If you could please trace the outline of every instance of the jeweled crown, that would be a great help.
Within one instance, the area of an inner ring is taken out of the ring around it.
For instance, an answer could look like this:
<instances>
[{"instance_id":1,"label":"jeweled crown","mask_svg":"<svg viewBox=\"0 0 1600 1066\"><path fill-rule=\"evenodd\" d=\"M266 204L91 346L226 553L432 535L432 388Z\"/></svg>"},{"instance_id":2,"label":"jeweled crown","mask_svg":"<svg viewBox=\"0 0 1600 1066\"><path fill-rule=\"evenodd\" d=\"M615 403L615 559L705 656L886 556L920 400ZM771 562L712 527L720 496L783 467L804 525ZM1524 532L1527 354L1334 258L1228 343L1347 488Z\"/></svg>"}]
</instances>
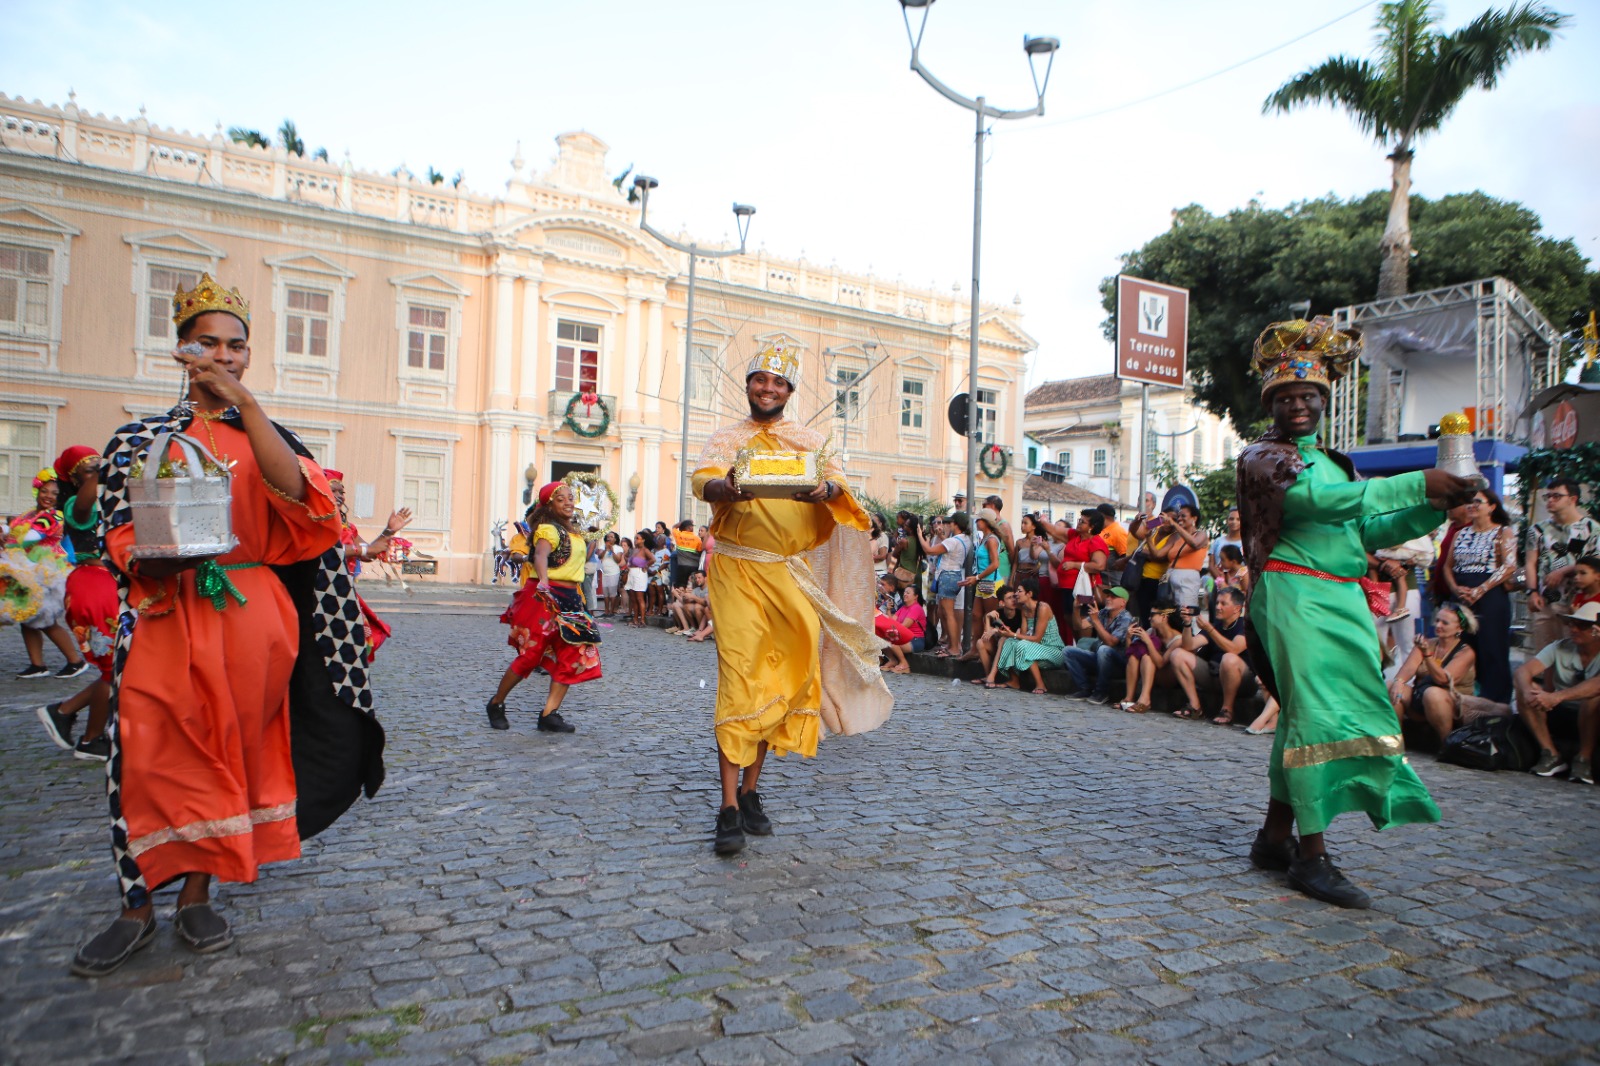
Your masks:
<instances>
[{"instance_id":1,"label":"jeweled crown","mask_svg":"<svg viewBox=\"0 0 1600 1066\"><path fill-rule=\"evenodd\" d=\"M248 326L250 319L248 304L238 289L225 290L207 273L203 273L195 288L186 292L178 288L173 298L173 320L175 328L181 329L186 322L199 315L211 312L225 312L239 318Z\"/></svg>"},{"instance_id":2,"label":"jeweled crown","mask_svg":"<svg viewBox=\"0 0 1600 1066\"><path fill-rule=\"evenodd\" d=\"M798 380L799 366L797 352L783 341L777 341L761 349L749 362L746 375L747 380L754 373L763 371L783 377L793 386Z\"/></svg>"},{"instance_id":3,"label":"jeweled crown","mask_svg":"<svg viewBox=\"0 0 1600 1066\"><path fill-rule=\"evenodd\" d=\"M1359 330L1354 327L1339 331L1329 316L1318 316L1309 320L1299 319L1270 324L1258 337L1253 347L1252 366L1263 379L1261 397L1264 403L1273 389L1286 384L1311 384L1329 391L1333 383L1343 377L1362 350L1362 338Z\"/></svg>"}]
</instances>

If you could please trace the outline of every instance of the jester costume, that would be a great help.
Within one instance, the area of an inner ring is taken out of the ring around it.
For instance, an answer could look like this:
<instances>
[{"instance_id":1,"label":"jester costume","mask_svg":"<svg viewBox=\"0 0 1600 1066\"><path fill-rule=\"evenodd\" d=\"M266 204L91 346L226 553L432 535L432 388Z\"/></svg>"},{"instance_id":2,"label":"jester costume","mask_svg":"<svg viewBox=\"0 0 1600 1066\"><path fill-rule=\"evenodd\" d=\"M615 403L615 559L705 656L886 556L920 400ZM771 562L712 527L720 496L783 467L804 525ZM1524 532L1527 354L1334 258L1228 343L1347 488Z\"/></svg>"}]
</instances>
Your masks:
<instances>
[{"instance_id":1,"label":"jester costume","mask_svg":"<svg viewBox=\"0 0 1600 1066\"><path fill-rule=\"evenodd\" d=\"M535 580L525 580L499 620L512 628L507 643L518 652L509 668L524 680L537 669L549 674L553 682L571 685L600 678L600 633L583 600L581 585L588 544L583 537L557 525L546 523L536 527L533 538L552 545L546 561L549 589L540 591Z\"/></svg>"},{"instance_id":2,"label":"jester costume","mask_svg":"<svg viewBox=\"0 0 1600 1066\"><path fill-rule=\"evenodd\" d=\"M0 625L18 623L27 628L47 630L65 619L65 588L71 565L70 547L65 541L66 528L59 510L37 509L19 516L9 524L0 540Z\"/></svg>"},{"instance_id":3,"label":"jester costume","mask_svg":"<svg viewBox=\"0 0 1600 1066\"><path fill-rule=\"evenodd\" d=\"M364 791L370 798L382 783L382 730L372 715L361 616L338 543L339 522L324 477L295 435L277 428L299 457L309 492L303 503L275 493L262 477L237 409L201 417L186 401L166 413L124 426L110 439L100 471L105 553L116 569L120 609L115 650L108 777L113 849L126 908L143 906L151 889L184 872L206 872L225 880L253 880L259 863L298 857L299 841L325 829ZM232 465L232 526L239 546L211 564L158 581L130 575L128 552L134 541L128 493L130 471L159 434L192 429Z\"/></svg>"}]
</instances>

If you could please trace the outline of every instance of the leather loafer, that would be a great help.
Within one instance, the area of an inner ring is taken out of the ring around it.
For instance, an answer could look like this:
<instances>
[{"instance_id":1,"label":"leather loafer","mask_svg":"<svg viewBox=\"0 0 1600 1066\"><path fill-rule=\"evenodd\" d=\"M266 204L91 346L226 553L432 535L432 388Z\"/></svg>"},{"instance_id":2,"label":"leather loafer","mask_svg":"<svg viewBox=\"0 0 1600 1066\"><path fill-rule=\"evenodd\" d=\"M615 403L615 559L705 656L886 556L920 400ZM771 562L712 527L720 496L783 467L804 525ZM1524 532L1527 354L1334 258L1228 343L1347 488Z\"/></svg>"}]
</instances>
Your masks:
<instances>
[{"instance_id":1,"label":"leather loafer","mask_svg":"<svg viewBox=\"0 0 1600 1066\"><path fill-rule=\"evenodd\" d=\"M1298 858L1288 866L1288 882L1290 886L1311 897L1343 908L1366 909L1372 905L1367 894L1348 880L1325 854L1313 857Z\"/></svg>"},{"instance_id":2,"label":"leather loafer","mask_svg":"<svg viewBox=\"0 0 1600 1066\"><path fill-rule=\"evenodd\" d=\"M208 902L183 906L177 909L175 925L179 937L190 950L200 954L205 954L221 950L232 944L234 939L229 923Z\"/></svg>"},{"instance_id":3,"label":"leather loafer","mask_svg":"<svg viewBox=\"0 0 1600 1066\"><path fill-rule=\"evenodd\" d=\"M122 966L134 953L148 945L156 934L156 921L152 915L149 919L120 918L112 922L110 927L83 945L76 954L70 969L73 974L86 977L98 977L108 975Z\"/></svg>"},{"instance_id":4,"label":"leather loafer","mask_svg":"<svg viewBox=\"0 0 1600 1066\"><path fill-rule=\"evenodd\" d=\"M1293 862L1299 858L1299 850L1298 841L1291 835L1276 844L1269 842L1263 828L1257 834L1250 850L1250 861L1255 867L1265 870L1281 871L1288 870Z\"/></svg>"}]
</instances>

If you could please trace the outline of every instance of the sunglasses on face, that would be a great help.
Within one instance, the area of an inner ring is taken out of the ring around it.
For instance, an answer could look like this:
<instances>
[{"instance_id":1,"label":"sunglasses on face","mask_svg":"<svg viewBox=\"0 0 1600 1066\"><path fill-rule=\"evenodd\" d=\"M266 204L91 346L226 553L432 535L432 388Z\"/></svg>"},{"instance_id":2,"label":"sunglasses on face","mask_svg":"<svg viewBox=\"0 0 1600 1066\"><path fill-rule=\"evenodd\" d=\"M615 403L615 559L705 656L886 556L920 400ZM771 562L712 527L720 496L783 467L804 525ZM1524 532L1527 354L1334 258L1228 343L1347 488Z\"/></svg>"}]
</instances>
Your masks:
<instances>
[{"instance_id":1,"label":"sunglasses on face","mask_svg":"<svg viewBox=\"0 0 1600 1066\"><path fill-rule=\"evenodd\" d=\"M1597 623L1584 621L1568 620L1566 623L1568 627L1582 632L1586 632L1594 629Z\"/></svg>"}]
</instances>

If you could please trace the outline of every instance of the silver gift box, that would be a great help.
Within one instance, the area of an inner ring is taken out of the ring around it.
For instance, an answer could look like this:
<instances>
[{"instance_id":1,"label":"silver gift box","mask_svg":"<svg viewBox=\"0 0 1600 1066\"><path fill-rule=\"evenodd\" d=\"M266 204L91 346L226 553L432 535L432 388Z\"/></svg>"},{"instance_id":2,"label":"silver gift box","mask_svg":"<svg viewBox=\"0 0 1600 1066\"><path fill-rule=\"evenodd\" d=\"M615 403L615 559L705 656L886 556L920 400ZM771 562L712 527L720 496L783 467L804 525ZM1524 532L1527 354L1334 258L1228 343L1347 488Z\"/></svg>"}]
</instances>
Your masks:
<instances>
[{"instance_id":1,"label":"silver gift box","mask_svg":"<svg viewBox=\"0 0 1600 1066\"><path fill-rule=\"evenodd\" d=\"M139 475L130 477L127 485L136 541L129 554L132 559L201 558L220 556L232 550L238 543L231 530L231 477L199 441L183 433L162 433L152 442ZM181 453L186 470L169 477L158 477L161 464L173 443Z\"/></svg>"}]
</instances>

